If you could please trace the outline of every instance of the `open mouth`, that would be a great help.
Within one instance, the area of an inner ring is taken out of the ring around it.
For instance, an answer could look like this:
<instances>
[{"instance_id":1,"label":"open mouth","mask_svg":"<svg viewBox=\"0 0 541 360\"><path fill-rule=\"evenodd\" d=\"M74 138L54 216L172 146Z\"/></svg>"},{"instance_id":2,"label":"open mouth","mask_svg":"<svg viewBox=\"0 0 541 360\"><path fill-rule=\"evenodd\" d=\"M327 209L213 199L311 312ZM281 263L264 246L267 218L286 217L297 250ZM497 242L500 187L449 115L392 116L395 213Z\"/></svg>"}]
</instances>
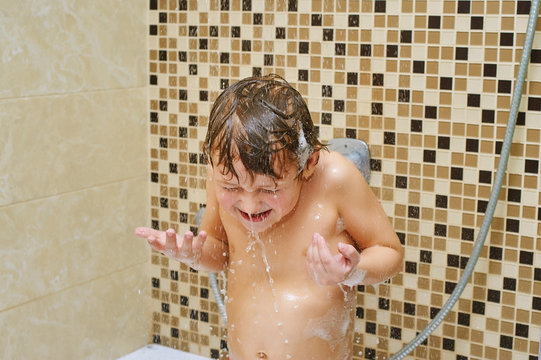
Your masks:
<instances>
[{"instance_id":1,"label":"open mouth","mask_svg":"<svg viewBox=\"0 0 541 360\"><path fill-rule=\"evenodd\" d=\"M265 220L270 214L270 212L273 210L269 210L262 212L254 214L249 214L240 210L239 211L240 213L243 218L248 221L256 222L260 222Z\"/></svg>"}]
</instances>

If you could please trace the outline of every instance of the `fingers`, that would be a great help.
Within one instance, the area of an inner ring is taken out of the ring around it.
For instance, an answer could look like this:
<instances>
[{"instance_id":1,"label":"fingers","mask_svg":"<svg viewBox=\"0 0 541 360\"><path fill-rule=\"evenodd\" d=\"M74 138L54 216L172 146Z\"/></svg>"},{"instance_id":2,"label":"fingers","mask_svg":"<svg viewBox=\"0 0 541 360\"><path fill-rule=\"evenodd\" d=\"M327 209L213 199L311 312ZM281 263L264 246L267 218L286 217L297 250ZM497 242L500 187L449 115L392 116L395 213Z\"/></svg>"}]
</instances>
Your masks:
<instances>
[{"instance_id":1,"label":"fingers","mask_svg":"<svg viewBox=\"0 0 541 360\"><path fill-rule=\"evenodd\" d=\"M137 227L134 232L136 236L149 239L147 238L150 236L154 236L158 237L159 236L161 232L147 227Z\"/></svg>"},{"instance_id":2,"label":"fingers","mask_svg":"<svg viewBox=\"0 0 541 360\"><path fill-rule=\"evenodd\" d=\"M192 248L194 252L196 252L200 253L207 238L207 234L205 231L201 231L192 243Z\"/></svg>"},{"instance_id":3,"label":"fingers","mask_svg":"<svg viewBox=\"0 0 541 360\"><path fill-rule=\"evenodd\" d=\"M339 243L338 245L338 249L340 253L344 256L347 261L355 265L359 262L360 255L359 254L357 250L351 245L343 243Z\"/></svg>"}]
</instances>

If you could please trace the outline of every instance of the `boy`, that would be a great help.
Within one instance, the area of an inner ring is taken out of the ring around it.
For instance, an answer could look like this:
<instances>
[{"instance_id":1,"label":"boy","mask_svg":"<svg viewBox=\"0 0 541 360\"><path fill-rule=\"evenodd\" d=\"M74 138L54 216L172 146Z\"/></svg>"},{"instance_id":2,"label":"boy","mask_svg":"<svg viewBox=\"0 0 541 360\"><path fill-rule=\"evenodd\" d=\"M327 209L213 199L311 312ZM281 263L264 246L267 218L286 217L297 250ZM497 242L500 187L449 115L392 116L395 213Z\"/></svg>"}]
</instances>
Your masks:
<instances>
[{"instance_id":1,"label":"boy","mask_svg":"<svg viewBox=\"0 0 541 360\"><path fill-rule=\"evenodd\" d=\"M179 237L172 229L162 232L146 228L136 228L136 235L146 238L153 248L194 268L207 271L227 271L228 344L230 360L262 359L351 359L356 286L380 283L401 270L403 253L401 245L386 215L361 174L351 162L337 153L327 151L318 140L306 104L299 93L279 76L245 78L225 90L216 101L210 115L205 151L210 161L207 180L207 205L199 234L195 239L190 231Z\"/></svg>"}]
</instances>

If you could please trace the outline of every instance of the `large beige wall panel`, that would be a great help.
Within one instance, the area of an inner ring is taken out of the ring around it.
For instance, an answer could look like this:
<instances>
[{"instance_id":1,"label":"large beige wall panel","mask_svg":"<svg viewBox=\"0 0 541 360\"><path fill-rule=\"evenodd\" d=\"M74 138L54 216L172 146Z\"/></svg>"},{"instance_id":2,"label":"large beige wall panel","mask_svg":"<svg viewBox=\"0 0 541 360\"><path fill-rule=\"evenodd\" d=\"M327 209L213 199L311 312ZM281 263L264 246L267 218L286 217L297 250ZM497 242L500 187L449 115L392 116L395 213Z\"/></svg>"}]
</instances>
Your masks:
<instances>
[{"instance_id":1,"label":"large beige wall panel","mask_svg":"<svg viewBox=\"0 0 541 360\"><path fill-rule=\"evenodd\" d=\"M18 1L0 0L0 94L0 98L12 98L48 94L69 93L94 90L137 87L146 85L145 71L147 31L147 0L118 0L70 1L56 0L40 1L22 0Z\"/></svg>"}]
</instances>

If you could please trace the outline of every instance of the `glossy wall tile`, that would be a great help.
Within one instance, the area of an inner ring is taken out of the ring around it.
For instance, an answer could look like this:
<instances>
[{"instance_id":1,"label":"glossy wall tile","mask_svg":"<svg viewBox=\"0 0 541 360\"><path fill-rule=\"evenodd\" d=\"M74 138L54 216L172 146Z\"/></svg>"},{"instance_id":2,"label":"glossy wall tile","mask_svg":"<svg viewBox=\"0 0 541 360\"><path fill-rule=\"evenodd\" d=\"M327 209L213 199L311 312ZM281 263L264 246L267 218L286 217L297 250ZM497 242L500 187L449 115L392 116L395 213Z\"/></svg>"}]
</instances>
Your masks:
<instances>
[{"instance_id":1,"label":"glossy wall tile","mask_svg":"<svg viewBox=\"0 0 541 360\"><path fill-rule=\"evenodd\" d=\"M256 74L279 73L295 86L306 99L322 140L340 137L365 139L371 148L372 188L382 203L407 251L403 271L389 282L375 287L360 287L358 291L354 359L383 359L396 352L428 324L451 294L467 262L485 212L503 140L514 81L530 7L530 1L272 1L185 1L149 0L149 91L151 222L155 228L195 229L194 213L204 202L205 163L201 153L210 107L220 92L241 78ZM412 355L418 359L533 359L538 353L541 318L541 188L540 184L541 90L541 34L535 40L504 186L488 239L469 286L442 325ZM216 358L224 356L225 337L206 274L193 271L156 253L152 256L153 342Z\"/></svg>"}]
</instances>

